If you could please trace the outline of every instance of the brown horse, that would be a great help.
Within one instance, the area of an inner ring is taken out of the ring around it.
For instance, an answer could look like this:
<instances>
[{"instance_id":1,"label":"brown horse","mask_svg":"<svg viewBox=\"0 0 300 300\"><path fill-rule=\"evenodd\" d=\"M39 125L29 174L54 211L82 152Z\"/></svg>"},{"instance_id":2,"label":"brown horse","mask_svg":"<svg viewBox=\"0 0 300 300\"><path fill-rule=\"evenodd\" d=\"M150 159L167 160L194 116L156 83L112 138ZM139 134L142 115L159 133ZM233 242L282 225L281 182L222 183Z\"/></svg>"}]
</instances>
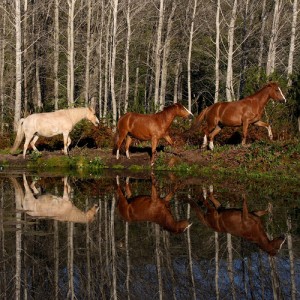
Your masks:
<instances>
[{"instance_id":1,"label":"brown horse","mask_svg":"<svg viewBox=\"0 0 300 300\"><path fill-rule=\"evenodd\" d=\"M173 216L170 210L170 201L172 198L174 193L173 191L168 194L163 198L159 197L155 184L155 180L153 176L152 179L151 196L145 195L141 195L132 197L132 193L129 185L129 181L130 180L126 179L126 184L125 188L126 194L126 198L120 186L119 179L117 176L117 181L118 205L118 209L121 216L124 220L128 222L149 221L155 223L159 225L164 229L170 232L175 233L181 233L185 231L191 224L186 220L176 221Z\"/></svg>"},{"instance_id":2,"label":"brown horse","mask_svg":"<svg viewBox=\"0 0 300 300\"><path fill-rule=\"evenodd\" d=\"M159 112L155 114L140 114L132 112L127 113L120 118L117 125L117 138L116 145L117 149L116 154L116 158L119 159L119 150L125 138L126 138L126 144L125 149L127 158L130 158L129 152L129 148L132 141L132 137L145 141L151 140L152 146L152 150L151 165L153 165L156 153L156 148L160 139L163 138L171 145L174 143L169 135L168 130L172 122L176 116L186 118L193 115L182 105L177 103L164 108L163 111Z\"/></svg>"},{"instance_id":3,"label":"brown horse","mask_svg":"<svg viewBox=\"0 0 300 300\"><path fill-rule=\"evenodd\" d=\"M204 214L195 202L191 202L192 207L193 207L200 222L217 232L222 232L229 233L235 236L243 238L258 245L263 250L272 256L277 254L285 240L285 238L280 237L270 240L267 235L262 224L260 217L270 212L270 204L267 210L262 210L250 212L249 213L245 197L243 201L243 209L227 208L222 207L219 201L214 197L212 187L210 187L209 198L213 205L210 204L206 198L206 190L204 190L204 198L203 202L208 211Z\"/></svg>"},{"instance_id":4,"label":"brown horse","mask_svg":"<svg viewBox=\"0 0 300 300\"><path fill-rule=\"evenodd\" d=\"M225 126L234 127L239 126L243 126L243 132L242 145L246 144L247 133L249 124L265 127L268 131L268 135L271 140L274 139L270 125L260 120L262 116L264 108L271 98L277 101L287 102L278 84L274 82L270 82L261 89L252 95L238 101L232 102L222 102L216 103L204 109L197 117L191 126L191 130L195 130L201 123L204 119L207 122L203 129L205 135L204 136L202 148L205 148L209 141L209 149L213 150L214 146L213 142L214 138L221 130Z\"/></svg>"}]
</instances>

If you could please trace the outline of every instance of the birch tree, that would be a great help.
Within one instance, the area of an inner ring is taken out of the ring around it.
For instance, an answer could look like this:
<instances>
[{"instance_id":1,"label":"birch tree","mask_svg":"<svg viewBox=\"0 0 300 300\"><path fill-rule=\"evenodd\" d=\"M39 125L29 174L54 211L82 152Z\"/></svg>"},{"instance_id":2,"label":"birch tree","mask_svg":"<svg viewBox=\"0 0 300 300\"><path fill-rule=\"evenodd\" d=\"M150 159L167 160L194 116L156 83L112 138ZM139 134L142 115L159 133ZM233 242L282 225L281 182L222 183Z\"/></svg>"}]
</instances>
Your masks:
<instances>
[{"instance_id":1,"label":"birch tree","mask_svg":"<svg viewBox=\"0 0 300 300\"><path fill-rule=\"evenodd\" d=\"M74 62L75 64L74 58L75 54L74 53L74 24L75 10L75 6L76 0L68 0L68 32L67 30L68 36L68 51L67 56L68 64L67 85L67 90L68 106L73 108L74 104Z\"/></svg>"},{"instance_id":2,"label":"birch tree","mask_svg":"<svg viewBox=\"0 0 300 300\"><path fill-rule=\"evenodd\" d=\"M118 0L112 0L113 16L112 41L112 45L111 66L111 93L112 107L112 111L113 115L112 116L113 122L113 126L117 125L116 124L117 118L117 106L115 88L115 78L116 60L117 40L117 25L118 5Z\"/></svg>"},{"instance_id":3,"label":"birch tree","mask_svg":"<svg viewBox=\"0 0 300 300\"><path fill-rule=\"evenodd\" d=\"M164 16L164 0L160 0L159 15L157 30L156 48L155 51L155 83L154 102L155 108L156 110L159 102L160 79L161 71L161 53L162 35L162 31Z\"/></svg>"},{"instance_id":4,"label":"birch tree","mask_svg":"<svg viewBox=\"0 0 300 300\"><path fill-rule=\"evenodd\" d=\"M298 6L298 0L294 0L293 4L292 23L291 34L290 45L288 61L287 76L288 74L288 85L290 86L292 82L291 77L291 76L293 72L293 65L295 49L296 29L297 24Z\"/></svg>"},{"instance_id":5,"label":"birch tree","mask_svg":"<svg viewBox=\"0 0 300 300\"><path fill-rule=\"evenodd\" d=\"M271 36L269 44L268 54L267 61L266 72L267 76L268 76L274 72L275 68L276 52L278 35L280 19L280 15L282 4L282 0L275 0L274 12L273 17L273 21L272 25Z\"/></svg>"},{"instance_id":6,"label":"birch tree","mask_svg":"<svg viewBox=\"0 0 300 300\"><path fill-rule=\"evenodd\" d=\"M234 37L235 23L237 15L237 0L234 0L229 27L228 32L228 50L227 65L226 86L226 97L229 102L234 100L235 98L234 94L233 79L233 53L234 53L233 49L234 41Z\"/></svg>"},{"instance_id":7,"label":"birch tree","mask_svg":"<svg viewBox=\"0 0 300 300\"><path fill-rule=\"evenodd\" d=\"M16 71L15 76L16 80L15 85L15 102L14 123L14 130L18 129L17 128L18 121L20 120L21 114L21 100L22 94L21 96L22 89L21 91L22 79L22 45L21 18L21 0L15 0L15 17L16 47Z\"/></svg>"},{"instance_id":8,"label":"birch tree","mask_svg":"<svg viewBox=\"0 0 300 300\"><path fill-rule=\"evenodd\" d=\"M264 38L266 22L266 0L263 0L262 3L261 21L261 27L260 40L259 44L260 46L259 48L258 63L259 68L263 67L262 66L263 57L264 47Z\"/></svg>"},{"instance_id":9,"label":"birch tree","mask_svg":"<svg viewBox=\"0 0 300 300\"><path fill-rule=\"evenodd\" d=\"M86 44L86 55L85 74L85 102L86 106L88 105L90 96L90 62L91 42L91 21L92 9L92 5L91 0L87 0L87 21Z\"/></svg>"},{"instance_id":10,"label":"birch tree","mask_svg":"<svg viewBox=\"0 0 300 300\"><path fill-rule=\"evenodd\" d=\"M217 103L219 100L219 96L220 76L219 66L220 62L220 0L217 0L217 4L216 19L216 29L215 48L216 53L215 64L215 92L214 103Z\"/></svg>"},{"instance_id":11,"label":"birch tree","mask_svg":"<svg viewBox=\"0 0 300 300\"><path fill-rule=\"evenodd\" d=\"M194 0L193 13L192 13L190 30L189 39L188 55L187 66L187 74L188 80L187 78L188 92L188 107L189 111L192 111L192 101L191 96L192 98L191 85L191 59L193 42L194 30L194 24L197 6L197 0Z\"/></svg>"},{"instance_id":12,"label":"birch tree","mask_svg":"<svg viewBox=\"0 0 300 300\"><path fill-rule=\"evenodd\" d=\"M59 65L59 29L60 31L59 22L59 8L60 2L59 0L55 0L54 5L54 55L53 59L54 79L54 110L58 110L59 89L59 81L58 77Z\"/></svg>"},{"instance_id":13,"label":"birch tree","mask_svg":"<svg viewBox=\"0 0 300 300\"><path fill-rule=\"evenodd\" d=\"M2 28L0 31L0 40L2 41L0 47L0 90L1 120L1 134L5 133L4 132L4 109L5 95L4 86L5 88L4 81L5 58L6 34L6 21L7 17L6 16L6 0L3 0L2 5L1 3L2 16L2 20L1 18L2 24Z\"/></svg>"}]
</instances>

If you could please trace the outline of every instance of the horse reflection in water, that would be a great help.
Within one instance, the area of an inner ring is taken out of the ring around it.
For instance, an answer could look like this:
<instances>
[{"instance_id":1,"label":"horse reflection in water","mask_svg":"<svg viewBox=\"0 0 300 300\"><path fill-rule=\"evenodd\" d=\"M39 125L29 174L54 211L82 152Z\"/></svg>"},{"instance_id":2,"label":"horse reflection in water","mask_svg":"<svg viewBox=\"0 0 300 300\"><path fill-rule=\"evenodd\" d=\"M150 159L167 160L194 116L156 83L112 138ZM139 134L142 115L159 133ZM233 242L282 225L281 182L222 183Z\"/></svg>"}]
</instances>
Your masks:
<instances>
[{"instance_id":1,"label":"horse reflection in water","mask_svg":"<svg viewBox=\"0 0 300 300\"><path fill-rule=\"evenodd\" d=\"M129 183L129 178L126 178L126 186L125 184L126 197L124 194L120 186L119 177L117 177L117 191L119 199L118 204L118 209L121 216L125 221L130 222L147 221L155 223L159 225L164 229L170 232L175 233L181 233L183 232L192 225L186 220L182 220L176 221L171 213L170 202L174 194L174 191L172 191L163 198L160 197L157 191L156 184L154 176L152 175L151 196L145 195L140 195L132 197L132 194Z\"/></svg>"},{"instance_id":2,"label":"horse reflection in water","mask_svg":"<svg viewBox=\"0 0 300 300\"><path fill-rule=\"evenodd\" d=\"M271 208L270 203L267 210L262 210L250 212L248 210L246 199L243 199L243 209L231 208L224 208L218 200L214 197L212 185L210 186L209 199L213 205L207 200L207 191L204 189L203 203L207 209L207 213L203 213L199 206L194 203L192 203L198 218L202 223L217 232L222 232L229 233L235 236L241 237L258 245L263 250L272 256L277 254L286 238L280 237L270 240L267 235L262 224L260 217L270 212Z\"/></svg>"},{"instance_id":3,"label":"horse reflection in water","mask_svg":"<svg viewBox=\"0 0 300 300\"><path fill-rule=\"evenodd\" d=\"M36 197L38 191L33 181L30 187L24 174L23 179L25 192L24 197L21 197L21 209L29 215L33 217L42 218L49 218L60 221L65 222L84 223L88 223L93 221L98 210L98 205L95 204L92 208L85 212L77 208L71 201L69 196L71 188L66 177L65 176L63 180L64 184L63 196L60 197L50 194L41 195Z\"/></svg>"}]
</instances>

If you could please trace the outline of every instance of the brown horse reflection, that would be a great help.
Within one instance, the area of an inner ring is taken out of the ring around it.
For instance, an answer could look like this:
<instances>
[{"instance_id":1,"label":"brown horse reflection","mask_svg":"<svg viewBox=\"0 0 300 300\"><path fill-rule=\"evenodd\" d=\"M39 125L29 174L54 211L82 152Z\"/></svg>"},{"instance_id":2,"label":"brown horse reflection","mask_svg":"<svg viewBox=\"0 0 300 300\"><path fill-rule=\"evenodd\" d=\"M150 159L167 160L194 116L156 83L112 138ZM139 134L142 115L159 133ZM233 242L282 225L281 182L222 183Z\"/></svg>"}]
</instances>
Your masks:
<instances>
[{"instance_id":1,"label":"brown horse reflection","mask_svg":"<svg viewBox=\"0 0 300 300\"><path fill-rule=\"evenodd\" d=\"M172 122L176 116L186 118L193 115L182 104L177 103L166 107L162 111L155 114L140 114L132 112L128 112L120 118L117 125L116 148L116 158L119 159L119 150L125 138L126 138L126 146L125 144L126 155L129 160L130 157L129 152L129 148L132 141L132 137L136 138L140 140L145 141L151 140L152 155L151 160L151 165L153 165L156 153L156 148L160 139L163 138L172 146L173 142L169 134L168 130Z\"/></svg>"},{"instance_id":2,"label":"brown horse reflection","mask_svg":"<svg viewBox=\"0 0 300 300\"><path fill-rule=\"evenodd\" d=\"M249 124L265 127L268 131L268 136L272 141L273 137L271 126L261 120L264 110L264 108L271 98L277 101L287 102L278 84L274 82L270 82L261 89L252 95L238 101L230 102L218 102L204 109L197 117L191 126L191 130L194 130L199 127L203 120L207 122L203 129L205 135L204 136L202 148L205 148L209 141L209 149L213 150L214 146L213 141L215 136L220 132L223 127L228 126L230 127L243 126L243 132L242 145L246 145L246 140Z\"/></svg>"},{"instance_id":3,"label":"brown horse reflection","mask_svg":"<svg viewBox=\"0 0 300 300\"><path fill-rule=\"evenodd\" d=\"M243 209L227 208L222 207L219 201L214 197L212 187L209 193L209 199L213 205L211 205L204 195L203 203L207 209L207 213L203 213L199 206L194 203L191 203L199 220L205 225L217 232L222 232L229 233L235 236L241 237L258 245L263 250L272 256L277 254L286 238L280 237L270 240L267 235L262 224L260 217L270 212L270 204L267 210L262 210L250 212L249 213L245 197L243 201ZM206 190L204 194L206 195Z\"/></svg>"},{"instance_id":4,"label":"brown horse reflection","mask_svg":"<svg viewBox=\"0 0 300 300\"><path fill-rule=\"evenodd\" d=\"M120 186L119 179L117 176L117 191L119 199L118 204L118 209L121 216L124 220L128 222L149 221L155 223L159 225L164 229L170 232L175 233L181 233L185 231L191 224L186 220L176 221L173 216L171 212L170 205L170 201L172 198L174 193L173 191L168 194L163 198L159 197L155 184L155 180L152 176L151 196L143 195L132 197L132 193L129 184L129 179L126 179L126 184L125 188L126 192L126 197L124 194Z\"/></svg>"},{"instance_id":5,"label":"brown horse reflection","mask_svg":"<svg viewBox=\"0 0 300 300\"><path fill-rule=\"evenodd\" d=\"M67 181L67 177L64 178L64 187L63 196L59 197L51 194L41 195L36 197L34 194L38 192L35 186L35 182L32 183L30 188L25 175L23 175L23 180L25 192L23 195L23 190L15 185L19 183L16 180L12 182L16 188L16 193L22 193L21 198L19 194L18 196L21 200L21 209L29 215L33 217L42 218L50 218L55 220L67 222L82 223L88 223L93 221L98 210L98 206L95 204L92 208L85 212L77 208L71 201L69 197L70 187Z\"/></svg>"}]
</instances>

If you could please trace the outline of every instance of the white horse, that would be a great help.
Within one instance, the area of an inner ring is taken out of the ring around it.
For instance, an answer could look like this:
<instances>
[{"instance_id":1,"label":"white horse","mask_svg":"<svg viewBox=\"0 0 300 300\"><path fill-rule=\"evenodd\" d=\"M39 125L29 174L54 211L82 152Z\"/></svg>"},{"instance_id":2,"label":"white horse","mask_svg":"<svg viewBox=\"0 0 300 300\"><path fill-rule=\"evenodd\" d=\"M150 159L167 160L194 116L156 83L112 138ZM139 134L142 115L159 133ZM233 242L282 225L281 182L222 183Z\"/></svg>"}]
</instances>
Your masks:
<instances>
[{"instance_id":1,"label":"white horse","mask_svg":"<svg viewBox=\"0 0 300 300\"><path fill-rule=\"evenodd\" d=\"M32 114L25 118L20 119L18 126L17 135L13 146L10 153L14 153L20 145L25 135L25 140L23 152L23 157L25 158L27 150L29 143L35 151L38 151L35 144L39 137L40 136L48 137L52 137L59 134L63 134L64 146L63 151L65 155L68 155L68 148L71 143L71 138L70 140L69 134L76 124L83 119L86 119L90 121L96 126L99 124L99 120L95 115L95 109L82 107L78 108L64 109L53 112L41 113Z\"/></svg>"}]
</instances>

